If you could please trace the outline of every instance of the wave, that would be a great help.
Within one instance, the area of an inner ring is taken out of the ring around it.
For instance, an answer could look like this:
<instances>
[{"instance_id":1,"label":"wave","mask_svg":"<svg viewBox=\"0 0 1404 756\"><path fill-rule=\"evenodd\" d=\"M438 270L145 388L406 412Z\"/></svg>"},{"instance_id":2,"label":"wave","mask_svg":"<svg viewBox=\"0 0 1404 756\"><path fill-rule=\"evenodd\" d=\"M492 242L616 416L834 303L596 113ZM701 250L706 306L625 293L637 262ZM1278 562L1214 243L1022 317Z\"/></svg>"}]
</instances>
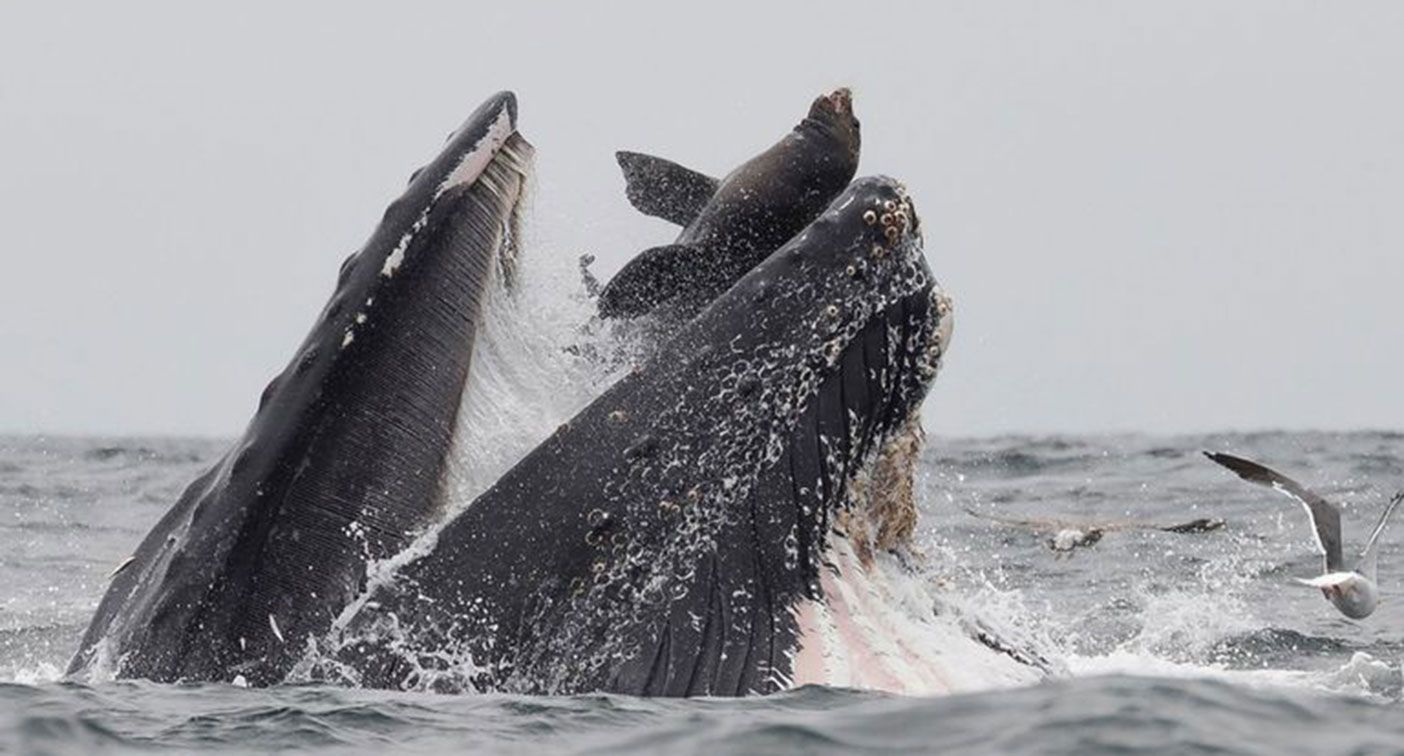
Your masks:
<instances>
[{"instance_id":1,"label":"wave","mask_svg":"<svg viewBox=\"0 0 1404 756\"><path fill-rule=\"evenodd\" d=\"M577 697L459 696L374 692L310 686L252 690L216 685L180 686L122 683L89 687L73 685L0 685L0 697L10 722L5 734L35 752L193 750L242 753L275 749L284 753L435 753L445 751L588 753L872 753L919 752L1081 754L1090 752L1264 754L1374 751L1393 747L1404 734L1404 726L1394 710L1360 699L1281 689L1244 687L1219 680L1105 675L1014 690L930 698L901 697L832 688L808 687L760 699L678 701L594 695Z\"/></svg>"}]
</instances>

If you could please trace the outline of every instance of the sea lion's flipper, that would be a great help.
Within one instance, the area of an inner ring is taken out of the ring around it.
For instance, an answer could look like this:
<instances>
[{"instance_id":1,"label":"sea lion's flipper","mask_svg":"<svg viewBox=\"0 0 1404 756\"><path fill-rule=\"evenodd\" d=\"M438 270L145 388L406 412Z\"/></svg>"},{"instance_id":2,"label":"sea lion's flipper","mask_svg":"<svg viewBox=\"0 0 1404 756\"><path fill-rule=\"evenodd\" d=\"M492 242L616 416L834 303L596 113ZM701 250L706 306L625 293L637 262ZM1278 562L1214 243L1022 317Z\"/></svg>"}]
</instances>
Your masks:
<instances>
[{"instance_id":1,"label":"sea lion's flipper","mask_svg":"<svg viewBox=\"0 0 1404 756\"><path fill-rule=\"evenodd\" d=\"M620 151L615 154L626 181L626 196L634 207L644 214L660 218L685 227L694 219L717 190L719 180L664 159L640 153Z\"/></svg>"},{"instance_id":2,"label":"sea lion's flipper","mask_svg":"<svg viewBox=\"0 0 1404 756\"><path fill-rule=\"evenodd\" d=\"M701 250L697 247L685 244L673 244L646 249L623 267L600 292L598 303L600 315L605 318L634 317L644 314L694 285L697 278Z\"/></svg>"}]
</instances>

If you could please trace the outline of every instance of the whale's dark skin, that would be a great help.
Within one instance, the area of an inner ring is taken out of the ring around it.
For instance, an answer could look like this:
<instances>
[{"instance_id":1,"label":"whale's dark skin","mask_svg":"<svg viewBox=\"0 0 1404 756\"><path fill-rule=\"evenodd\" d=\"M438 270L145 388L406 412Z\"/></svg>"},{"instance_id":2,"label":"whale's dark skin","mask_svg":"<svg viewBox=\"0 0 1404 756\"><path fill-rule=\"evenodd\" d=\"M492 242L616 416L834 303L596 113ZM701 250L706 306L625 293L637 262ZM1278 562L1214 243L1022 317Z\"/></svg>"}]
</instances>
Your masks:
<instances>
[{"instance_id":1,"label":"whale's dark skin","mask_svg":"<svg viewBox=\"0 0 1404 756\"><path fill-rule=\"evenodd\" d=\"M915 215L899 183L870 177L853 183L823 214L661 345L649 360L563 426L447 525L412 550L421 552L339 621L328 675L366 686L549 693L608 691L639 695L734 695L771 692L789 684L799 632L793 611L800 600L818 597L834 516L848 501L849 485L917 411L942 358L944 309L921 250Z\"/></svg>"},{"instance_id":2,"label":"whale's dark skin","mask_svg":"<svg viewBox=\"0 0 1404 756\"><path fill-rule=\"evenodd\" d=\"M860 124L853 112L849 90L842 89L816 99L805 118L777 143L718 180L663 159L630 152L616 154L625 175L627 197L640 211L685 226L673 244L645 250L623 267L601 291L597 308L603 318L634 318L652 314L666 325L684 323L817 217L852 180L859 162Z\"/></svg>"},{"instance_id":3,"label":"whale's dark skin","mask_svg":"<svg viewBox=\"0 0 1404 756\"><path fill-rule=\"evenodd\" d=\"M451 138L441 154L413 176L404 194L392 204L365 246L345 262L333 296L284 372L269 384L242 439L218 463L192 483L116 576L89 627L69 672L78 673L103 660L117 675L162 681L243 679L254 685L278 682L364 586L367 561L394 555L440 513L441 476L473 353L474 337L488 286L500 285L510 271L517 207L532 148L516 133L516 100L505 91L487 100Z\"/></svg>"}]
</instances>

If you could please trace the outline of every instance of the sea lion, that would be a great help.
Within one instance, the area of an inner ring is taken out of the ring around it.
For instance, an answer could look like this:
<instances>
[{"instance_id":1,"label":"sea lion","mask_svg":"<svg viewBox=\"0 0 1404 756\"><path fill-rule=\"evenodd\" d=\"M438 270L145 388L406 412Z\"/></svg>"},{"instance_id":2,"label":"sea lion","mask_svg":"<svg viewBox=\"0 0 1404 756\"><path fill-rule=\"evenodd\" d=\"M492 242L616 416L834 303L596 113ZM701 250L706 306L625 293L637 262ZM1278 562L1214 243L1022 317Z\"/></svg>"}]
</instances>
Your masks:
<instances>
[{"instance_id":1,"label":"sea lion","mask_svg":"<svg viewBox=\"0 0 1404 756\"><path fill-rule=\"evenodd\" d=\"M652 313L671 325L685 322L814 220L851 181L857 169L860 151L860 124L853 111L850 90L840 89L815 99L804 119L775 144L719 180L661 158L633 152L617 152L630 202L643 213L685 226L673 243L643 251L621 269L601 291L597 307L603 318L635 318Z\"/></svg>"}]
</instances>

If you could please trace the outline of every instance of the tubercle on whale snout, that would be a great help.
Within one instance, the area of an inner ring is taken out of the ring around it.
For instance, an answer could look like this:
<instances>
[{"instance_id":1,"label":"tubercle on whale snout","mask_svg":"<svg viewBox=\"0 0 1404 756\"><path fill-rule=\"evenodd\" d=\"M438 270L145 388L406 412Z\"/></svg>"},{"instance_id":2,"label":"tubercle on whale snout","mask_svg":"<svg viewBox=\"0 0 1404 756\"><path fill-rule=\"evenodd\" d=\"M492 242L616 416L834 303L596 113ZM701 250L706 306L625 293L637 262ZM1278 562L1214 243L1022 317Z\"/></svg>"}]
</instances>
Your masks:
<instances>
[{"instance_id":1,"label":"tubercle on whale snout","mask_svg":"<svg viewBox=\"0 0 1404 756\"><path fill-rule=\"evenodd\" d=\"M921 234L913 205L905 187L901 183L886 177L865 177L858 179L808 228L777 252L796 262L811 262L842 273L857 284L879 295L884 282L881 277L865 280L866 274L875 274L921 255ZM817 245L817 250L806 244L812 235L837 237L841 243Z\"/></svg>"},{"instance_id":2,"label":"tubercle on whale snout","mask_svg":"<svg viewBox=\"0 0 1404 756\"><path fill-rule=\"evenodd\" d=\"M802 279L822 275L829 283L819 295L816 312L810 319L813 332L824 337L820 355L830 365L867 322L919 291L939 292L924 258L918 222L904 186L888 177L862 178L807 230L775 254L800 269ZM811 236L836 238L840 243L808 244ZM934 319L944 315L948 307L943 304L940 312L931 314ZM795 286L800 297L815 293Z\"/></svg>"}]
</instances>

